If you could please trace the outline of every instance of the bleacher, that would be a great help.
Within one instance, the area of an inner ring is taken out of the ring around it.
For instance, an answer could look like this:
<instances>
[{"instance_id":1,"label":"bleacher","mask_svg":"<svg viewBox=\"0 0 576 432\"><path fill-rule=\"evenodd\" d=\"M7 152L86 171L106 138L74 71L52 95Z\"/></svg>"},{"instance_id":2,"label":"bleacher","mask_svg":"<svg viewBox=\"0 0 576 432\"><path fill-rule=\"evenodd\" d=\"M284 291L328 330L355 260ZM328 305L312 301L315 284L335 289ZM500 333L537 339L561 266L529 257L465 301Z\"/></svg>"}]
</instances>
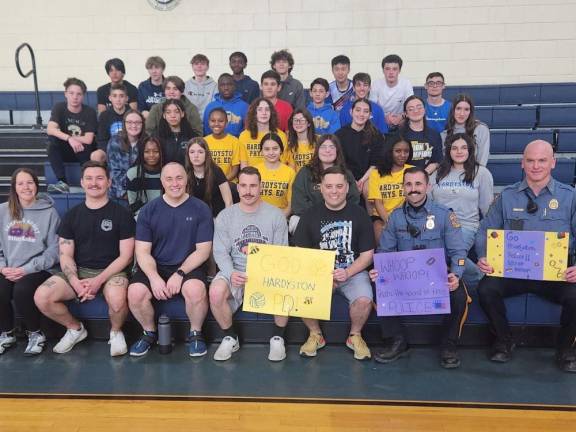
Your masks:
<instances>
[{"instance_id":1,"label":"bleacher","mask_svg":"<svg viewBox=\"0 0 576 432\"><path fill-rule=\"evenodd\" d=\"M557 164L553 174L558 180L573 185L576 171L576 83L534 84L463 86L448 87L444 95L448 99L461 92L471 94L476 107L476 116L491 128L491 155L488 166L493 175L496 186L500 188L522 179L521 154L525 145L535 139L543 139L552 143L556 150ZM507 299L508 315L520 344L551 345L560 317L560 307L533 295L523 295ZM71 309L81 318L87 320L92 335L107 337L108 314L105 302L99 298L86 304L71 304ZM0 121L13 122L16 113L35 111L34 92L0 92ZM269 336L271 316L240 312L235 317L245 341L267 342ZM479 305L475 291L471 290L473 300L463 338L465 344L482 344L488 341L487 321ZM440 317L413 317L406 320L410 338L413 343L427 344L437 342ZM332 308L331 322L326 324L324 330L329 340L344 340L348 327L348 311L344 300L335 295ZM0 128L0 156L7 158L27 148L27 135L15 140L12 134L9 141ZM159 306L159 312L165 312L180 323L180 334L184 336L187 320L182 300L173 300ZM40 103L45 124L48 119L47 113L55 102L64 100L63 92L41 92ZM73 193L66 195L55 196L57 208L61 214L83 200L82 194ZM293 319L289 325L289 341L302 342L307 335L300 319ZM374 312L366 327L366 340L372 343L380 341L377 321ZM66 167L71 185L79 185L79 167L71 164ZM216 322L209 315L206 325L207 338L211 338L218 334ZM15 165L1 161L0 166L0 178L6 179ZM40 167L46 158L37 148L34 157L27 160ZM55 180L48 164L44 163L44 176L47 184ZM95 106L95 92L88 92L85 103ZM416 87L414 93L425 96L424 88ZM135 328L133 322L127 325Z\"/></svg>"}]
</instances>

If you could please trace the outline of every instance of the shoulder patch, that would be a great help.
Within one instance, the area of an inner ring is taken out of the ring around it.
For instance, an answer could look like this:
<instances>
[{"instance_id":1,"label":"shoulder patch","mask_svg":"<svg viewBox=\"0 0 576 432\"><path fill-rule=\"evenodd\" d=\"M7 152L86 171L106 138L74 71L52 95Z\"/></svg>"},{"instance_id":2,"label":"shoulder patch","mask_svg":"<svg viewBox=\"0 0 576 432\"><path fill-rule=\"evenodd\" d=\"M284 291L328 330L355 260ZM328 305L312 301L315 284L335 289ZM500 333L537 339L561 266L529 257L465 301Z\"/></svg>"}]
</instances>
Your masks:
<instances>
[{"instance_id":1,"label":"shoulder patch","mask_svg":"<svg viewBox=\"0 0 576 432\"><path fill-rule=\"evenodd\" d=\"M450 212L449 217L450 222L453 227L456 228L460 228L461 226L455 213L454 212Z\"/></svg>"}]
</instances>

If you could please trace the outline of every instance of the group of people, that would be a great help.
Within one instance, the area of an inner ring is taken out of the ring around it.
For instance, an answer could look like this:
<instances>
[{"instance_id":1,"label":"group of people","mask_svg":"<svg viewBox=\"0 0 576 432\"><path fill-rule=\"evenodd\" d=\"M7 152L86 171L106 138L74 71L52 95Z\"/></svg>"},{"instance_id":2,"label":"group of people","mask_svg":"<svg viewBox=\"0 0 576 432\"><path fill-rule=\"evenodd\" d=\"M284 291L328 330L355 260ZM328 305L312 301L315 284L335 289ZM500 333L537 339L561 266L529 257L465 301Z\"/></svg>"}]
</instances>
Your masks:
<instances>
[{"instance_id":1,"label":"group of people","mask_svg":"<svg viewBox=\"0 0 576 432\"><path fill-rule=\"evenodd\" d=\"M383 57L383 78L372 85L369 74L359 73L349 80L350 60L344 55L332 59L333 83L319 77L312 82L308 107L302 86L291 74L295 59L286 49L272 54L271 68L261 76L260 86L242 73L248 61L240 51L229 56L233 74L222 74L216 83L207 77L208 58L198 54L191 61L195 76L186 83L176 76L163 77L164 61L154 56L145 63L151 77L136 89L124 79L125 67L119 58L105 63L111 82L98 89L99 116L82 102L87 87L75 77L64 82L66 102L55 105L48 127L50 161L58 181L49 191L68 191L63 162L74 160L83 163L81 184L86 194L86 202L70 210L60 222L48 196L38 195L38 180L29 169L14 172L10 200L0 208L4 228L0 241L4 263L0 263L1 320L0 353L14 344L12 297L30 334L26 354L39 354L46 341L39 328L40 312L68 329L53 351L63 354L86 337L86 329L69 312L64 302L75 299L81 303L102 294L109 305L111 356L129 351L121 329L129 310L144 329L141 338L130 347L131 356L145 355L157 340L153 304L182 294L190 322L189 355L202 356L208 351L201 329L209 307L224 335L213 359L227 360L240 348L232 314L242 305L247 245L251 242L282 245L296 246L337 251L333 275L334 289L349 302L351 328L346 344L360 361L372 357L361 331L373 308L373 285L378 273L371 269L374 253L443 247L446 255L451 313L445 317L439 362L447 369L461 365L457 347L470 303L466 285L477 285L481 304L490 321L495 338L491 360L509 361L514 347L502 298L531 291L564 305L556 360L563 371L576 372L576 267L568 267L564 282L513 281L482 276L494 272L486 260L486 230L490 228L570 231L573 251L576 203L573 188L556 182L550 175L555 162L551 144L539 140L528 145L523 156L524 181L505 189L494 202L492 175L486 168L489 155L489 129L474 117L474 104L467 95L459 95L450 103L441 97L445 84L442 73L430 73L426 79L427 100L414 95L411 84L401 76L402 60L396 54ZM405 355L409 348L399 318L381 318L385 348L374 355L376 361L387 363ZM286 355L284 336L289 317L275 316L269 355L270 361L282 361ZM309 335L299 354L312 357L326 344L318 320L305 319ZM478 258L477 264L467 256L474 247ZM49 272L59 260L61 272ZM130 276L134 255L137 267Z\"/></svg>"}]
</instances>

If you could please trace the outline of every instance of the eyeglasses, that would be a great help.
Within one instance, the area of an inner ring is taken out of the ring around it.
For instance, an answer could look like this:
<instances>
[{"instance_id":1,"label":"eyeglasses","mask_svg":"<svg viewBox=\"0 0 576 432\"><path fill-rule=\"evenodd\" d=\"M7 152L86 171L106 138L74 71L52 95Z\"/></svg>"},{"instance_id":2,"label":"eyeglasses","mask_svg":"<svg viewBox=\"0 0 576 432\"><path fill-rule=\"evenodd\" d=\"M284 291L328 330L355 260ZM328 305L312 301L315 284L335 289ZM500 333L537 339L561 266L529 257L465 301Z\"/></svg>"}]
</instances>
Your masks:
<instances>
[{"instance_id":1,"label":"eyeglasses","mask_svg":"<svg viewBox=\"0 0 576 432\"><path fill-rule=\"evenodd\" d=\"M295 124L304 124L308 122L306 121L308 120L304 119L295 118L291 121Z\"/></svg>"},{"instance_id":2,"label":"eyeglasses","mask_svg":"<svg viewBox=\"0 0 576 432\"><path fill-rule=\"evenodd\" d=\"M442 81L429 81L425 83L430 87L440 87L444 85L444 82Z\"/></svg>"},{"instance_id":3,"label":"eyeglasses","mask_svg":"<svg viewBox=\"0 0 576 432\"><path fill-rule=\"evenodd\" d=\"M126 125L134 126L135 125L141 125L142 123L142 121L126 121Z\"/></svg>"},{"instance_id":4,"label":"eyeglasses","mask_svg":"<svg viewBox=\"0 0 576 432\"><path fill-rule=\"evenodd\" d=\"M336 146L332 144L323 144L319 146L320 149L327 150L335 150L336 148Z\"/></svg>"}]
</instances>

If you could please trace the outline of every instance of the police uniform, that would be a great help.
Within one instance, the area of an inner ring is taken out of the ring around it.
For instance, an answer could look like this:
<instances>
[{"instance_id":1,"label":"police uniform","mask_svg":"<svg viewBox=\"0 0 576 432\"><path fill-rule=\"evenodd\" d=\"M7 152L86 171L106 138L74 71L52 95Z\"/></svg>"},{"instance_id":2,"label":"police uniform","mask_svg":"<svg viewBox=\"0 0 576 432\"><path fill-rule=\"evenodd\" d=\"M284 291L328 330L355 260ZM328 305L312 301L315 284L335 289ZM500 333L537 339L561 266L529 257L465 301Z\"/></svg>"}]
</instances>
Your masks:
<instances>
[{"instance_id":1,"label":"police uniform","mask_svg":"<svg viewBox=\"0 0 576 432\"><path fill-rule=\"evenodd\" d=\"M486 217L481 222L476 241L476 250L478 257L486 257L486 233L488 229L570 232L570 257L574 250L576 235L576 192L573 188L552 178L536 197L525 180L505 188L492 205ZM506 310L503 298L529 292L546 298L551 301L562 305L561 326L557 341L559 350L571 348L576 340L576 284L564 282L540 281L507 278L483 277L478 287L480 303L489 320L497 342L510 348L512 344L512 336L506 316Z\"/></svg>"},{"instance_id":2,"label":"police uniform","mask_svg":"<svg viewBox=\"0 0 576 432\"><path fill-rule=\"evenodd\" d=\"M456 216L452 210L428 198L422 207L417 209L406 203L393 211L389 219L386 229L382 232L378 252L389 252L441 248L445 249L447 264L450 271L460 279L459 287L450 293L451 314L445 316L442 338L442 347L455 346L460 336L463 325L467 315L468 296L462 280L467 252L464 248L460 226ZM400 317L381 317L382 334L384 338L404 336L404 331Z\"/></svg>"}]
</instances>

